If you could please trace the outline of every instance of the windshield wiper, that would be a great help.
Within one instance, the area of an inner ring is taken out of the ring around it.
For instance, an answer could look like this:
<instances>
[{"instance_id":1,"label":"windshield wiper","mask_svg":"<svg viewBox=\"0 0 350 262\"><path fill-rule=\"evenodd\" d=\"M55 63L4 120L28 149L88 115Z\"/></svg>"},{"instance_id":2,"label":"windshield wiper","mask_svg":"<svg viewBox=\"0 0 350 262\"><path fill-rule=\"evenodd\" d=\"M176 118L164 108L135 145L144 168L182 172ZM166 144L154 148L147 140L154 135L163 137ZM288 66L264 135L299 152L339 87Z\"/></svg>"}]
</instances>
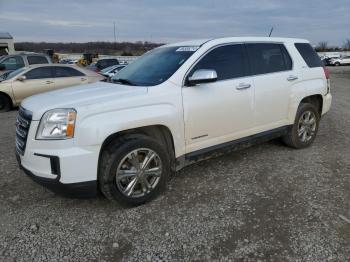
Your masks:
<instances>
[{"instance_id":1,"label":"windshield wiper","mask_svg":"<svg viewBox=\"0 0 350 262\"><path fill-rule=\"evenodd\" d=\"M137 84L135 84L129 80L128 79L118 78L117 79L113 79L113 83L119 83L127 85L135 86Z\"/></svg>"}]
</instances>

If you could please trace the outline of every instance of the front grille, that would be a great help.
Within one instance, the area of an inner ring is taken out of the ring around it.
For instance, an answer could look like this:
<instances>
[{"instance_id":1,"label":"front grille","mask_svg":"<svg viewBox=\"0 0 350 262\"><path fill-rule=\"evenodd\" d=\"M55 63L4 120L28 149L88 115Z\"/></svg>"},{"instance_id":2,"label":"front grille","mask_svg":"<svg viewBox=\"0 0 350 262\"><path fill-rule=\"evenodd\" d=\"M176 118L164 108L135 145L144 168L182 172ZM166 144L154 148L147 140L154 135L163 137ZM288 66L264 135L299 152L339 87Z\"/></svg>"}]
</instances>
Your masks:
<instances>
[{"instance_id":1,"label":"front grille","mask_svg":"<svg viewBox=\"0 0 350 262\"><path fill-rule=\"evenodd\" d=\"M32 113L24 108L20 107L17 117L16 122L16 150L18 154L23 155L25 151L26 147L27 139L30 126L32 118Z\"/></svg>"}]
</instances>

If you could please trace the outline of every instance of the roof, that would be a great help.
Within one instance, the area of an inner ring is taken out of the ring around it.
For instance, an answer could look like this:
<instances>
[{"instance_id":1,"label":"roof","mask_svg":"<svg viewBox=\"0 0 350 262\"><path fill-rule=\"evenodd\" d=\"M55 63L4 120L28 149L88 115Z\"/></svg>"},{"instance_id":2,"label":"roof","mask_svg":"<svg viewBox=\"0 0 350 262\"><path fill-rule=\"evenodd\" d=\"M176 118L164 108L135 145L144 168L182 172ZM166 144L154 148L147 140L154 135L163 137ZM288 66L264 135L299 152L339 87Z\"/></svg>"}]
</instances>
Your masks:
<instances>
[{"instance_id":1,"label":"roof","mask_svg":"<svg viewBox=\"0 0 350 262\"><path fill-rule=\"evenodd\" d=\"M45 67L49 66L49 67L53 66L64 67L70 67L77 68L75 67L82 68L77 66L79 65L71 64L66 64L50 63L51 64L46 63L44 64L34 64L26 66L26 68L34 68L41 67L45 66Z\"/></svg>"},{"instance_id":2,"label":"roof","mask_svg":"<svg viewBox=\"0 0 350 262\"><path fill-rule=\"evenodd\" d=\"M308 42L306 43L310 42L304 39L290 38L266 37L224 37L222 38L204 39L200 39L187 41L165 45L165 46L169 47L170 46L200 46L208 42L209 43L213 41L218 42L286 42L290 43L299 42Z\"/></svg>"},{"instance_id":3,"label":"roof","mask_svg":"<svg viewBox=\"0 0 350 262\"><path fill-rule=\"evenodd\" d=\"M13 37L7 32L0 32L0 39L13 39Z\"/></svg>"}]
</instances>

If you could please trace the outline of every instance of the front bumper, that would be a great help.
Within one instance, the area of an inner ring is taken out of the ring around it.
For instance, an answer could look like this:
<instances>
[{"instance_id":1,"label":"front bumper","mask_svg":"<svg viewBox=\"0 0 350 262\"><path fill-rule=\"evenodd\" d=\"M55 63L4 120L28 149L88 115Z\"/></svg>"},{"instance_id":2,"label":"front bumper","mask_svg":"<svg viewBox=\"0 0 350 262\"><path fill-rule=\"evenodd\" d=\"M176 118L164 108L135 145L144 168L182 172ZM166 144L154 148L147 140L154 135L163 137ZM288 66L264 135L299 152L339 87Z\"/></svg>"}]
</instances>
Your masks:
<instances>
[{"instance_id":1,"label":"front bumper","mask_svg":"<svg viewBox=\"0 0 350 262\"><path fill-rule=\"evenodd\" d=\"M84 197L95 196L97 192L97 175L99 152L99 146L77 146L72 139L67 140L45 141L35 139L36 131L38 127L39 121L32 120L26 138L19 141L16 133L16 142L22 143L21 150L16 150L16 155L20 168L35 181L53 191L62 195L74 197Z\"/></svg>"},{"instance_id":2,"label":"front bumper","mask_svg":"<svg viewBox=\"0 0 350 262\"><path fill-rule=\"evenodd\" d=\"M51 158L51 156L44 156L50 158L51 164L51 170L58 173L56 178L47 178L38 176L34 174L29 170L22 165L21 161L21 157L16 152L16 158L19 166L32 180L41 185L56 193L67 197L78 198L83 198L92 197L96 196L98 191L97 188L97 180L74 183L70 183L66 184L60 182L60 167L59 162L56 157ZM52 161L51 159L56 159L56 161Z\"/></svg>"}]
</instances>

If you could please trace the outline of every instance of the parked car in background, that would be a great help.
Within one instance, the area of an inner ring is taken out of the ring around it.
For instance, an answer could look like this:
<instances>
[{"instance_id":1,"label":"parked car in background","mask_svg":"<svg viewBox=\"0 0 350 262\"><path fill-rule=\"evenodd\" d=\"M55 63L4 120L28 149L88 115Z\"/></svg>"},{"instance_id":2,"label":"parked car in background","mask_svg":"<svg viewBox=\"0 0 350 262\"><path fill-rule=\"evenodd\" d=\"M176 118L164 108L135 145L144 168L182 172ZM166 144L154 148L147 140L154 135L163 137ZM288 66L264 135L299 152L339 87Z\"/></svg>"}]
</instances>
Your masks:
<instances>
[{"instance_id":1,"label":"parked car in background","mask_svg":"<svg viewBox=\"0 0 350 262\"><path fill-rule=\"evenodd\" d=\"M19 105L23 99L32 95L44 92L81 84L93 83L104 79L104 77L96 73L77 66L71 65L47 64L35 65L27 67L20 68L12 72L8 72L0 78L0 112L9 111L11 107Z\"/></svg>"},{"instance_id":2,"label":"parked car in background","mask_svg":"<svg viewBox=\"0 0 350 262\"><path fill-rule=\"evenodd\" d=\"M335 66L346 65L350 65L350 56L342 56L344 57L336 58L331 58L329 62L329 64Z\"/></svg>"},{"instance_id":3,"label":"parked car in background","mask_svg":"<svg viewBox=\"0 0 350 262\"><path fill-rule=\"evenodd\" d=\"M322 59L321 60L324 65L327 66L331 65L330 62L332 58L330 57L324 56L320 58Z\"/></svg>"},{"instance_id":4,"label":"parked car in background","mask_svg":"<svg viewBox=\"0 0 350 262\"><path fill-rule=\"evenodd\" d=\"M117 73L127 65L114 65L109 67L108 67L100 71L100 74L106 77L107 81L108 81Z\"/></svg>"},{"instance_id":5,"label":"parked car in background","mask_svg":"<svg viewBox=\"0 0 350 262\"><path fill-rule=\"evenodd\" d=\"M0 58L0 71L13 71L23 67L26 67L31 65L40 64L51 64L52 62L49 56L43 54L29 53L22 53L24 54L10 55L4 56Z\"/></svg>"},{"instance_id":6,"label":"parked car in background","mask_svg":"<svg viewBox=\"0 0 350 262\"><path fill-rule=\"evenodd\" d=\"M301 39L258 37L234 37L206 40L197 40L161 46L145 54L119 72L113 79L115 84L102 82L50 92L25 99L19 109L16 139L16 152L19 165L31 178L55 191L69 195L91 196L101 191L108 199L130 205L142 204L152 199L165 188L171 174L190 164L257 143L280 137L289 146L296 148L307 148L315 140L321 117L330 109L332 97L329 82L329 73L308 41Z\"/></svg>"},{"instance_id":7,"label":"parked car in background","mask_svg":"<svg viewBox=\"0 0 350 262\"><path fill-rule=\"evenodd\" d=\"M62 59L58 62L61 64L76 64L77 62L77 60L69 59Z\"/></svg>"},{"instance_id":8,"label":"parked car in background","mask_svg":"<svg viewBox=\"0 0 350 262\"><path fill-rule=\"evenodd\" d=\"M114 58L103 58L105 59L100 59L95 63L93 63L87 67L89 69L96 72L99 72L104 69L111 66L115 65L119 65L119 63L118 59Z\"/></svg>"}]
</instances>

